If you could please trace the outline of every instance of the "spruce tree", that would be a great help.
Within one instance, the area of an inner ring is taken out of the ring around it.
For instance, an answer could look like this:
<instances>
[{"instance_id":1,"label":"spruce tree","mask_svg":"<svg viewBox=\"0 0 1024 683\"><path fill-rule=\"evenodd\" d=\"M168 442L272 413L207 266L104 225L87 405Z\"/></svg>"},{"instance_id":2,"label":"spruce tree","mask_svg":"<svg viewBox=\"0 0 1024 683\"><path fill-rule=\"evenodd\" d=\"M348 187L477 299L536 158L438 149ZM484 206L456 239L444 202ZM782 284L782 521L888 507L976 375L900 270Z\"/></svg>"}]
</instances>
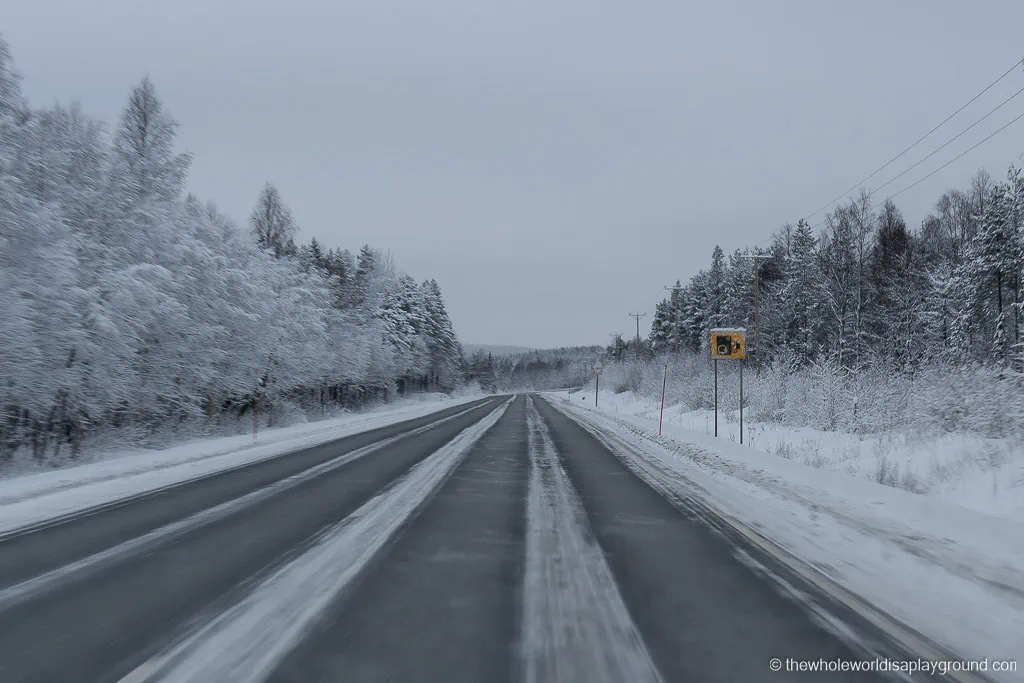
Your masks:
<instances>
[{"instance_id":1,"label":"spruce tree","mask_svg":"<svg viewBox=\"0 0 1024 683\"><path fill-rule=\"evenodd\" d=\"M817 335L818 303L821 291L821 274L819 270L816 250L817 242L808 223L801 218L792 234L790 256L785 265L785 283L780 294L783 326L785 334L785 344L803 363L815 357L818 344Z\"/></svg>"}]
</instances>

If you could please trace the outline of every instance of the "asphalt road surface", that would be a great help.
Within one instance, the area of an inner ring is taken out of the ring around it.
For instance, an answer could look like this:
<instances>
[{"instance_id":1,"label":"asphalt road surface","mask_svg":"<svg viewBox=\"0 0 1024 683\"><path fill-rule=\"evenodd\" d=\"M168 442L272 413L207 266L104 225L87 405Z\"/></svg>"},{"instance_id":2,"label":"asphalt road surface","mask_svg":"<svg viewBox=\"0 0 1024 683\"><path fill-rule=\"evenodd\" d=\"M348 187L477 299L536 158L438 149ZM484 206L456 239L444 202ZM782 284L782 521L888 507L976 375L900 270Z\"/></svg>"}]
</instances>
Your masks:
<instances>
[{"instance_id":1,"label":"asphalt road surface","mask_svg":"<svg viewBox=\"0 0 1024 683\"><path fill-rule=\"evenodd\" d=\"M0 683L315 682L477 683L620 682L877 681L878 674L770 671L769 660L858 659L858 655L737 558L732 542L657 494L586 430L537 395L495 397L207 478L83 516L0 539Z\"/></svg>"}]
</instances>

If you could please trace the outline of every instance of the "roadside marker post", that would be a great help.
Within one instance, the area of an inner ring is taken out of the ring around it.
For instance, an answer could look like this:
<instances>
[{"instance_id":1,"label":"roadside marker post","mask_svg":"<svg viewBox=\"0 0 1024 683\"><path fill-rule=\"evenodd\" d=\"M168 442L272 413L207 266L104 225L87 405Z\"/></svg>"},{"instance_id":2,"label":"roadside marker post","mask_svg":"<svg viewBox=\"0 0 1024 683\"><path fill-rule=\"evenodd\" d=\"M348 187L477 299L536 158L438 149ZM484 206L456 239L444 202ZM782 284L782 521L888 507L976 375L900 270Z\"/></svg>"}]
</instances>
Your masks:
<instances>
[{"instance_id":1,"label":"roadside marker post","mask_svg":"<svg viewBox=\"0 0 1024 683\"><path fill-rule=\"evenodd\" d=\"M711 337L710 350L714 365L714 399L715 421L715 436L718 437L718 360L740 360L739 383L740 405L739 409L740 443L743 444L743 367L746 357L747 348L745 333L745 328L714 328L710 330Z\"/></svg>"},{"instance_id":2,"label":"roadside marker post","mask_svg":"<svg viewBox=\"0 0 1024 683\"><path fill-rule=\"evenodd\" d=\"M668 363L666 363L664 368L663 389L661 399L661 408L659 422L659 436L663 435L662 434L662 430L664 407L666 387L667 385L667 377Z\"/></svg>"},{"instance_id":3,"label":"roadside marker post","mask_svg":"<svg viewBox=\"0 0 1024 683\"><path fill-rule=\"evenodd\" d=\"M599 380L601 372L603 367L599 359L594 366L593 370L595 377L595 409L598 405L599 391Z\"/></svg>"},{"instance_id":4,"label":"roadside marker post","mask_svg":"<svg viewBox=\"0 0 1024 683\"><path fill-rule=\"evenodd\" d=\"M263 389L266 385L266 381L265 377L261 377L259 381L258 387L254 395L252 410L253 416L253 439L256 440L258 435L259 413L260 400L261 400Z\"/></svg>"}]
</instances>

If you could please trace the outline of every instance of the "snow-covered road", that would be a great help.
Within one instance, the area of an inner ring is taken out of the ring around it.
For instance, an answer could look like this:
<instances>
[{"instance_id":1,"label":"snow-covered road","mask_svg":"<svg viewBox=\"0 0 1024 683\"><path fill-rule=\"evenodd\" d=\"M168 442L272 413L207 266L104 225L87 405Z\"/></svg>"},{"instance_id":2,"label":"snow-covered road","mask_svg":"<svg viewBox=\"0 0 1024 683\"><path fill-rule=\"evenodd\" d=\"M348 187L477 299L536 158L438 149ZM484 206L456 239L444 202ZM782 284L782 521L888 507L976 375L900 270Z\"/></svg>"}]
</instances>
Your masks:
<instances>
[{"instance_id":1,"label":"snow-covered road","mask_svg":"<svg viewBox=\"0 0 1024 683\"><path fill-rule=\"evenodd\" d=\"M392 406L366 414L352 414L326 421L261 431L256 439L249 435L202 440L162 450L149 451L59 470L0 479L0 536L32 525L45 524L95 507L117 503L205 477L344 438L435 413L443 409L467 404L481 397L475 395L466 397Z\"/></svg>"},{"instance_id":2,"label":"snow-covered road","mask_svg":"<svg viewBox=\"0 0 1024 683\"><path fill-rule=\"evenodd\" d=\"M201 682L420 681L427 683L645 681L881 681L893 678L865 667L925 662L933 671L900 680L934 680L935 666L968 657L1014 658L1007 641L993 641L989 650L961 650L902 626L836 583L818 586L808 571L827 572L827 567L792 562L782 538L772 541L784 524L805 523L784 505L759 509L782 518L746 524L741 517L765 502L751 495L756 476L735 465L730 481L690 476L639 428L535 396L495 397L306 449L194 481L0 539L0 680L13 683L76 680L117 683ZM960 683L1019 680L1019 671L988 676L948 670L944 679ZM800 488L801 499L784 498L788 506L823 502ZM878 529L857 529L870 541ZM834 512L819 504L820 519Z\"/></svg>"},{"instance_id":3,"label":"snow-covered road","mask_svg":"<svg viewBox=\"0 0 1024 683\"><path fill-rule=\"evenodd\" d=\"M630 467L665 494L699 500L735 526L755 535L810 579L875 614L878 619L898 622L902 637L930 643L929 647L975 660L1022 658L1024 633L1024 524L829 470L814 468L721 438L667 424L659 437L657 421L569 401L565 393L548 395L550 400L603 436ZM1024 672L1004 672L997 680L1024 680Z\"/></svg>"}]
</instances>

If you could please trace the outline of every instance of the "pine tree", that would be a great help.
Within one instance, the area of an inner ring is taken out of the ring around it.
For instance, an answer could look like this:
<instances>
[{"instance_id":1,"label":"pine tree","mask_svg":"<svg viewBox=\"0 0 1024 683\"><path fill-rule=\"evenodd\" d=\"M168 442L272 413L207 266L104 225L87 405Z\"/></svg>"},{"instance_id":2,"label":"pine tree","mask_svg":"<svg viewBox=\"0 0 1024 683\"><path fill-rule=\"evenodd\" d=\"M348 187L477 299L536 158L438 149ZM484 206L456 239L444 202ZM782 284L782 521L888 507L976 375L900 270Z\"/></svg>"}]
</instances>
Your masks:
<instances>
[{"instance_id":1,"label":"pine tree","mask_svg":"<svg viewBox=\"0 0 1024 683\"><path fill-rule=\"evenodd\" d=\"M1019 242L1018 227L1015 223L1016 188L1018 184L1019 172L1014 166L1010 168L1008 183L993 186L987 210L982 218L980 229L972 241L971 253L975 260L973 271L976 285L980 288L979 296L985 301L985 313L992 321L993 328L992 347L993 357L1001 363L1009 362L1012 330L1007 329L1010 316L1016 317L1016 311L1012 310L1018 299L1017 275L1019 271Z\"/></svg>"},{"instance_id":2,"label":"pine tree","mask_svg":"<svg viewBox=\"0 0 1024 683\"><path fill-rule=\"evenodd\" d=\"M326 270L327 266L324 253L321 246L315 237L312 237L308 249L310 262L317 268Z\"/></svg>"},{"instance_id":3,"label":"pine tree","mask_svg":"<svg viewBox=\"0 0 1024 683\"><path fill-rule=\"evenodd\" d=\"M790 255L785 265L785 283L780 294L781 304L781 315L785 336L785 345L794 352L801 361L811 361L816 355L818 344L818 304L821 293L821 277L816 249L817 242L808 223L801 218L792 234Z\"/></svg>"},{"instance_id":4,"label":"pine tree","mask_svg":"<svg viewBox=\"0 0 1024 683\"><path fill-rule=\"evenodd\" d=\"M702 270L692 277L689 283L688 289L690 296L686 298L683 310L683 320L682 327L685 331L686 348L694 352L707 351L707 346L709 342L707 331L714 326L709 311L709 276L708 271Z\"/></svg>"},{"instance_id":5,"label":"pine tree","mask_svg":"<svg viewBox=\"0 0 1024 683\"><path fill-rule=\"evenodd\" d=\"M708 331L712 328L722 327L726 326L726 269L724 252L720 246L716 245L712 254L712 262L707 274L707 306L705 310L706 326L702 331L704 338L708 336Z\"/></svg>"},{"instance_id":6,"label":"pine tree","mask_svg":"<svg viewBox=\"0 0 1024 683\"><path fill-rule=\"evenodd\" d=\"M24 122L28 109L21 90L21 76L15 67L9 47L5 40L0 35L0 127L7 125L18 125Z\"/></svg>"},{"instance_id":7,"label":"pine tree","mask_svg":"<svg viewBox=\"0 0 1024 683\"><path fill-rule=\"evenodd\" d=\"M421 294L425 314L426 336L430 357L431 383L449 391L454 387L459 370L459 364L462 352L447 312L441 291L437 281L432 279L424 282L421 286Z\"/></svg>"},{"instance_id":8,"label":"pine tree","mask_svg":"<svg viewBox=\"0 0 1024 683\"><path fill-rule=\"evenodd\" d=\"M752 314L753 306L752 276L751 263L741 257L741 253L738 249L730 256L725 275L725 284L723 298L723 319L727 327L747 327Z\"/></svg>"},{"instance_id":9,"label":"pine tree","mask_svg":"<svg viewBox=\"0 0 1024 683\"><path fill-rule=\"evenodd\" d=\"M331 248L324 257L324 268L329 274L329 281L334 297L334 303L335 307L342 310L355 307L353 292L353 279L355 270L354 259L349 249L341 250Z\"/></svg>"},{"instance_id":10,"label":"pine tree","mask_svg":"<svg viewBox=\"0 0 1024 683\"><path fill-rule=\"evenodd\" d=\"M357 256L356 265L352 286L352 304L357 307L368 304L370 300L372 281L379 267L379 254L368 245L364 245Z\"/></svg>"},{"instance_id":11,"label":"pine tree","mask_svg":"<svg viewBox=\"0 0 1024 683\"><path fill-rule=\"evenodd\" d=\"M888 355L905 356L910 350L908 346L911 337L917 333L917 327L912 321L915 317L905 308L912 303L917 291L913 271L915 265L912 259L912 241L901 213L890 200L883 205L879 221L878 233L871 252L869 268L869 289L871 297L867 307L866 330L872 341Z\"/></svg>"},{"instance_id":12,"label":"pine tree","mask_svg":"<svg viewBox=\"0 0 1024 683\"><path fill-rule=\"evenodd\" d=\"M668 350L669 346L668 341L672 322L668 299L664 299L657 303L648 338L652 349L656 353L662 353Z\"/></svg>"},{"instance_id":13,"label":"pine tree","mask_svg":"<svg viewBox=\"0 0 1024 683\"><path fill-rule=\"evenodd\" d=\"M1019 300L1020 244L1019 230L1016 224L1016 169L1010 168L1010 183L993 185L984 204L986 210L979 218L979 228L965 247L962 262L954 269L950 284L951 296L955 308L952 342L960 357L972 356L978 360L995 360L1001 364L1009 361L1018 330L1016 308Z\"/></svg>"}]
</instances>

